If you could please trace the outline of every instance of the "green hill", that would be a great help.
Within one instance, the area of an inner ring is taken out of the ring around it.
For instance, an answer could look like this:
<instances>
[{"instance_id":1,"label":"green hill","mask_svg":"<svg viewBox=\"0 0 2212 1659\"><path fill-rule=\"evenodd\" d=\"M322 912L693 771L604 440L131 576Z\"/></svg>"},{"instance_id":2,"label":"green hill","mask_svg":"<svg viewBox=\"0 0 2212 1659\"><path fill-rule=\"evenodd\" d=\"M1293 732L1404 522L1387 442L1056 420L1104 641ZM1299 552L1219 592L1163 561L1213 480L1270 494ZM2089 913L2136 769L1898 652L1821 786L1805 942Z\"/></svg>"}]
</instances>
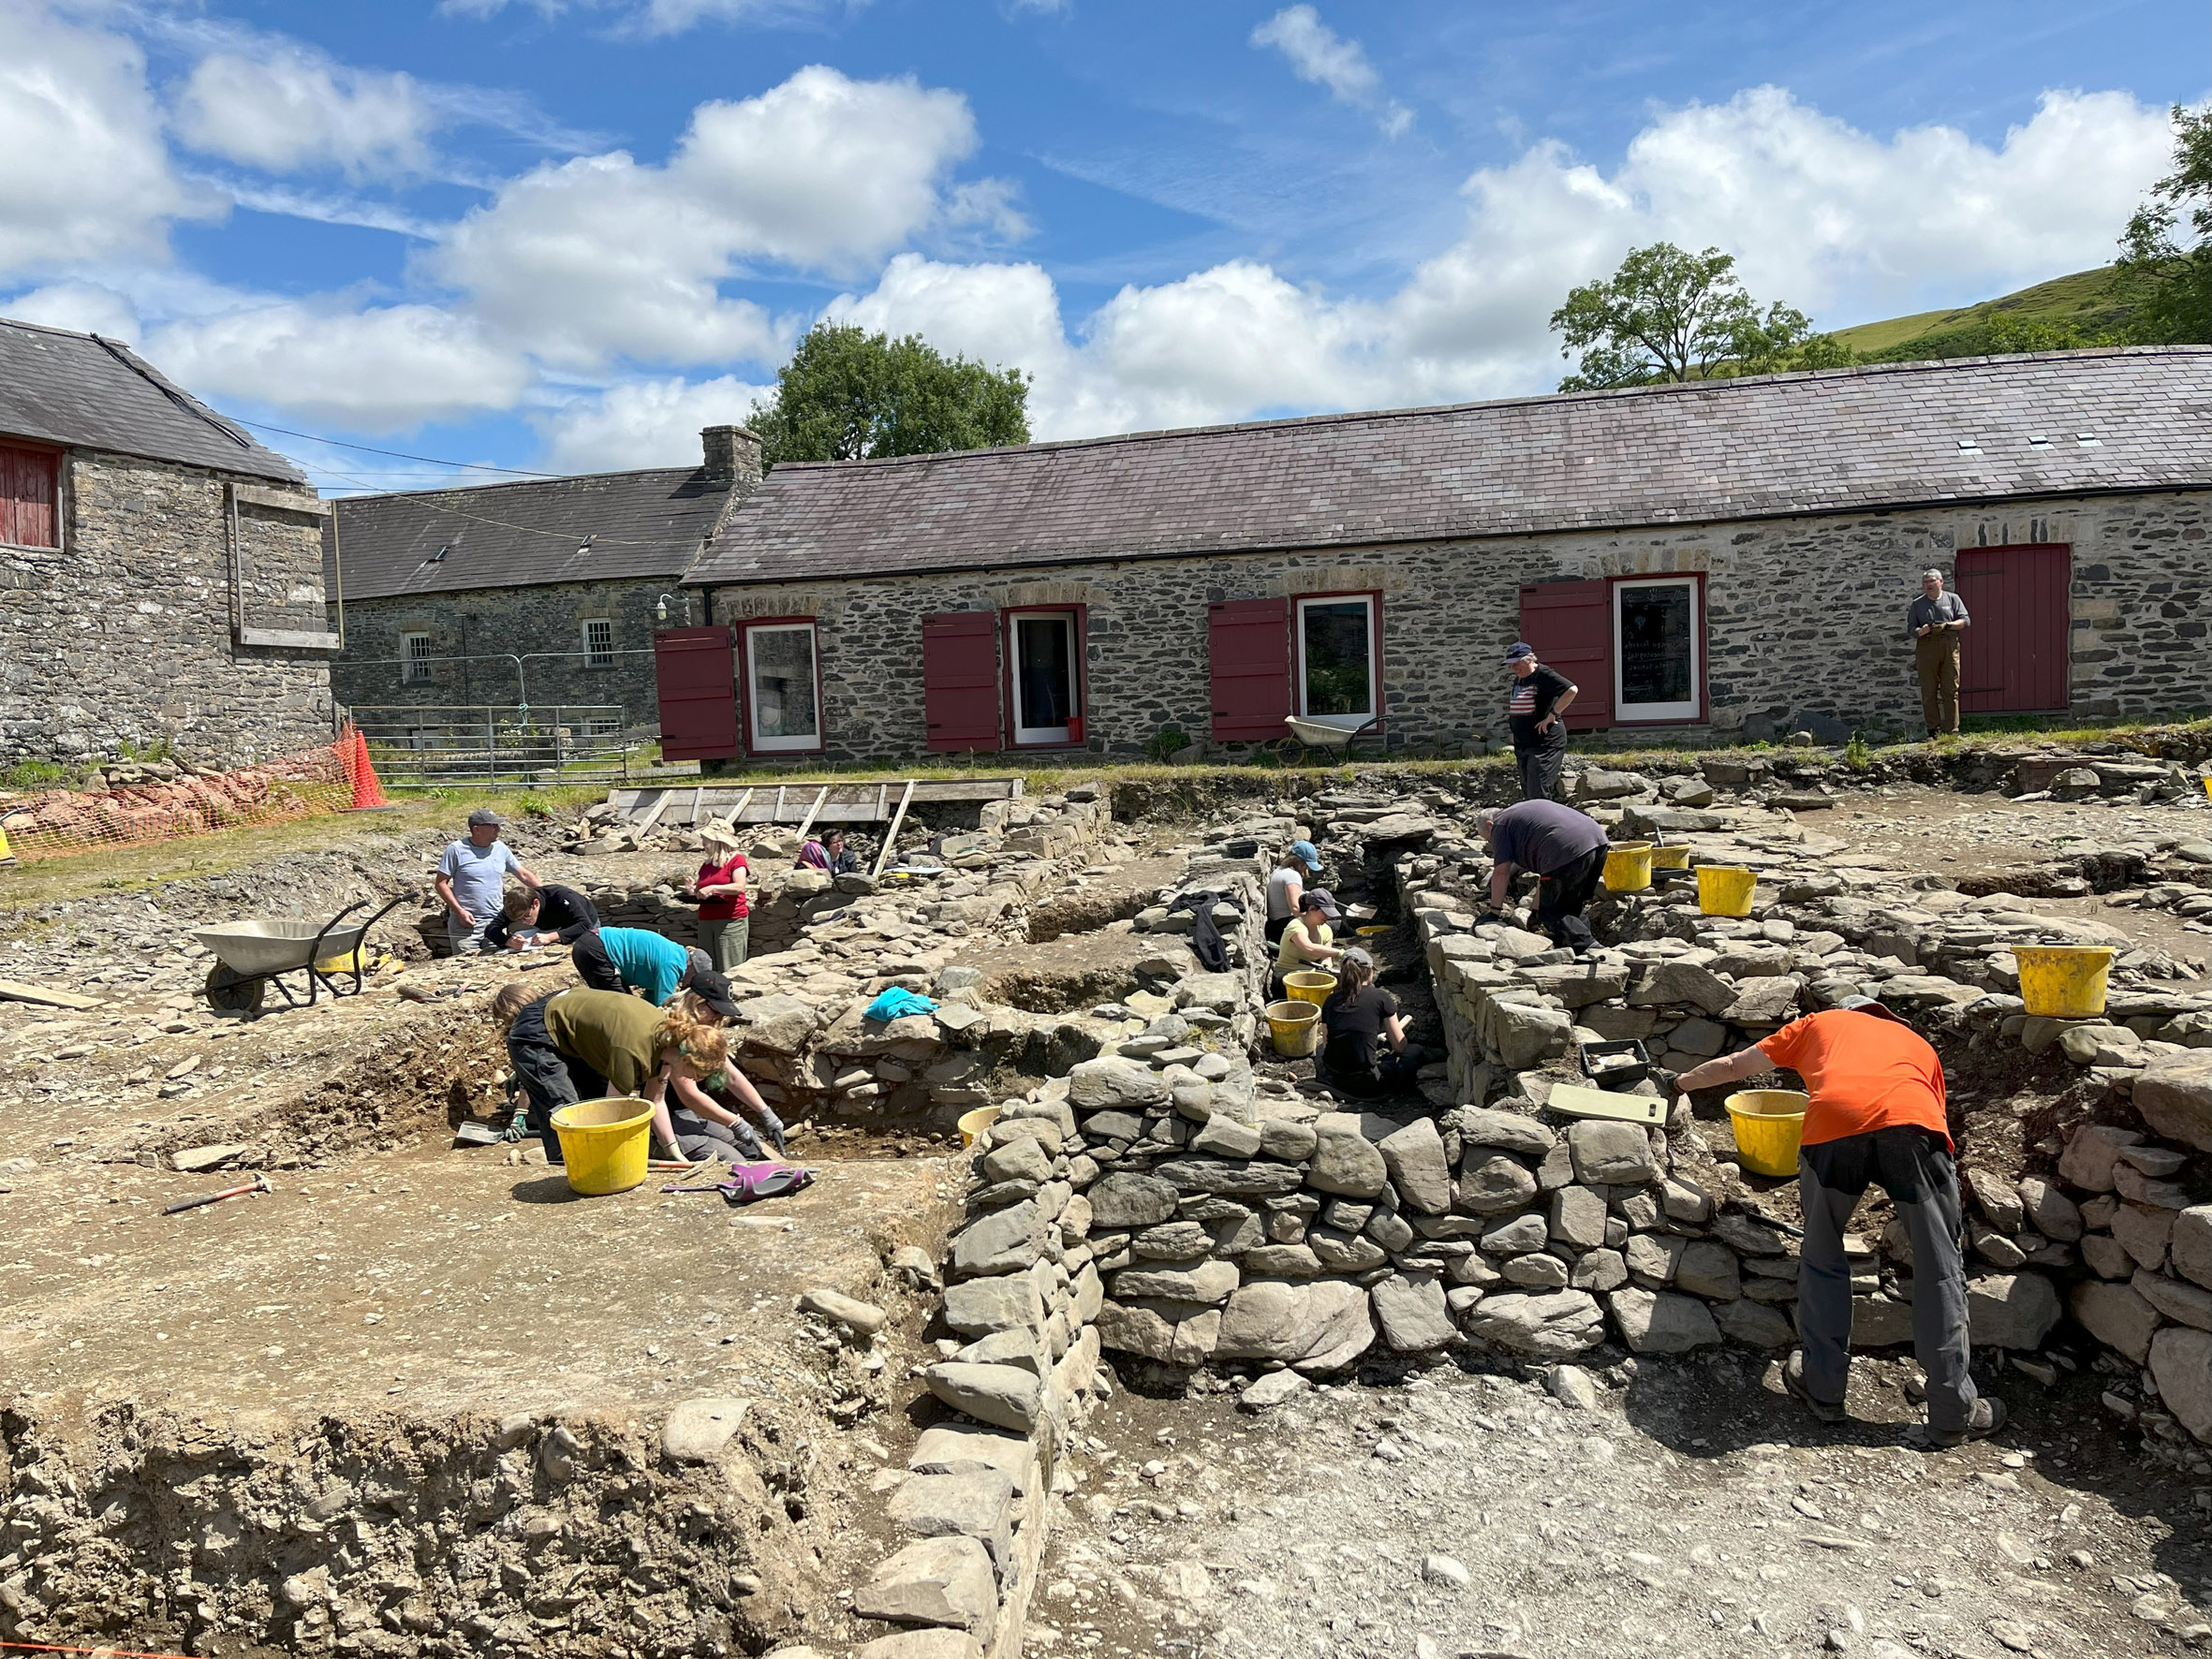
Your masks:
<instances>
[{"instance_id":1,"label":"green hill","mask_svg":"<svg viewBox=\"0 0 2212 1659\"><path fill-rule=\"evenodd\" d=\"M2055 279L1971 307L1918 314L1836 330L1835 339L1868 361L1900 361L2103 344L2121 336L2131 305L2117 270L2108 266Z\"/></svg>"}]
</instances>

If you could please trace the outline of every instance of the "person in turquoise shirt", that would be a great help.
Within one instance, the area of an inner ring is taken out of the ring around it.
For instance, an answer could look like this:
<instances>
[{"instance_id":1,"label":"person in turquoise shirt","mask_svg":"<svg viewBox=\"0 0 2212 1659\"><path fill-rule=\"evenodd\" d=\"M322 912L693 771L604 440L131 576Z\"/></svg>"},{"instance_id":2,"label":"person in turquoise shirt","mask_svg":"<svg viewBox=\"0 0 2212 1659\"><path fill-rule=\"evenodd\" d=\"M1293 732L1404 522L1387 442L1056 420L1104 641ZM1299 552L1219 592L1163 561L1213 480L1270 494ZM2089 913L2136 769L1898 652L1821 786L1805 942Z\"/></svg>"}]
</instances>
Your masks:
<instances>
[{"instance_id":1,"label":"person in turquoise shirt","mask_svg":"<svg viewBox=\"0 0 2212 1659\"><path fill-rule=\"evenodd\" d=\"M636 991L656 1006L665 1006L682 991L690 991L721 1019L735 1019L737 1010L728 980L714 969L704 952L688 948L658 933L641 929L601 927L585 933L572 947L572 962L587 988L612 991Z\"/></svg>"}]
</instances>

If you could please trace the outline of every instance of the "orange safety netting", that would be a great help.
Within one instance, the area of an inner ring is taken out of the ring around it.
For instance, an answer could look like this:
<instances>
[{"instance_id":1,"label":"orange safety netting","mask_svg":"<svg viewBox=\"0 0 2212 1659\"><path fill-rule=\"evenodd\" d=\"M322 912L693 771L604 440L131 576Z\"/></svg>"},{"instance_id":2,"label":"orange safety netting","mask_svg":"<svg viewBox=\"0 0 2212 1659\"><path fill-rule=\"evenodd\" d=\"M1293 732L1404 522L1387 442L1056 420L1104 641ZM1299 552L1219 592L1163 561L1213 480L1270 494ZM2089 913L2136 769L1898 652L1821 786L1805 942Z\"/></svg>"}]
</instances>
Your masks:
<instances>
[{"instance_id":1,"label":"orange safety netting","mask_svg":"<svg viewBox=\"0 0 2212 1659\"><path fill-rule=\"evenodd\" d=\"M333 741L301 753L215 775L195 775L95 790L13 794L0 791L0 856L27 860L76 855L98 849L163 841L349 810L382 798L359 732L349 729Z\"/></svg>"}]
</instances>

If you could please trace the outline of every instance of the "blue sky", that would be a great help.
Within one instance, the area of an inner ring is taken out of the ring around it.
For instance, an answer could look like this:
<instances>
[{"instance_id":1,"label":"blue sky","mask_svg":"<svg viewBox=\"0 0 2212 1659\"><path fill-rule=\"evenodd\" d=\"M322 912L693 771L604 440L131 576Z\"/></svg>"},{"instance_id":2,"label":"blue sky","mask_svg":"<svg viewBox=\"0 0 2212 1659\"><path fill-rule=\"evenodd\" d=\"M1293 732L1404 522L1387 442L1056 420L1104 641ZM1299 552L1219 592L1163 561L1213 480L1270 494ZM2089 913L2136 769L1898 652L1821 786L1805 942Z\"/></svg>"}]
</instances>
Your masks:
<instances>
[{"instance_id":1,"label":"blue sky","mask_svg":"<svg viewBox=\"0 0 2212 1659\"><path fill-rule=\"evenodd\" d=\"M448 0L442 5L0 0L0 313L125 336L216 406L247 419L453 461L560 471L687 461L705 422L742 418L800 331L824 315L904 332L1034 374L1033 425L1042 437L1546 390L1563 370L1543 319L1569 288L1659 237L1734 252L1755 294L1801 305L1826 327L1971 300L2100 262L2167 151L2166 106L2204 98L2212 36L2202 0L1966 5L1340 4L1042 0ZM424 486L455 473L270 433L332 490Z\"/></svg>"}]
</instances>

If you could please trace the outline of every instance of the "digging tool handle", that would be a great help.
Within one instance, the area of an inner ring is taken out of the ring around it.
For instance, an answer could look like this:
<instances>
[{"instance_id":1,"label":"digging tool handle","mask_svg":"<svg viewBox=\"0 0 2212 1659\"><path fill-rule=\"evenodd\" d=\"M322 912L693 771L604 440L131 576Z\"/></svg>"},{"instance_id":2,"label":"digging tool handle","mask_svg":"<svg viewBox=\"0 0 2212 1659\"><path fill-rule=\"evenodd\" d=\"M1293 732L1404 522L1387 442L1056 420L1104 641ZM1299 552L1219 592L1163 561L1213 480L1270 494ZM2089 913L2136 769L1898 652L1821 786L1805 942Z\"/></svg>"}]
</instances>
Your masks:
<instances>
[{"instance_id":1,"label":"digging tool handle","mask_svg":"<svg viewBox=\"0 0 2212 1659\"><path fill-rule=\"evenodd\" d=\"M164 1215L171 1215L236 1197L272 1190L265 1176L260 1176L251 1182L219 1192L180 1200L164 1207Z\"/></svg>"}]
</instances>

